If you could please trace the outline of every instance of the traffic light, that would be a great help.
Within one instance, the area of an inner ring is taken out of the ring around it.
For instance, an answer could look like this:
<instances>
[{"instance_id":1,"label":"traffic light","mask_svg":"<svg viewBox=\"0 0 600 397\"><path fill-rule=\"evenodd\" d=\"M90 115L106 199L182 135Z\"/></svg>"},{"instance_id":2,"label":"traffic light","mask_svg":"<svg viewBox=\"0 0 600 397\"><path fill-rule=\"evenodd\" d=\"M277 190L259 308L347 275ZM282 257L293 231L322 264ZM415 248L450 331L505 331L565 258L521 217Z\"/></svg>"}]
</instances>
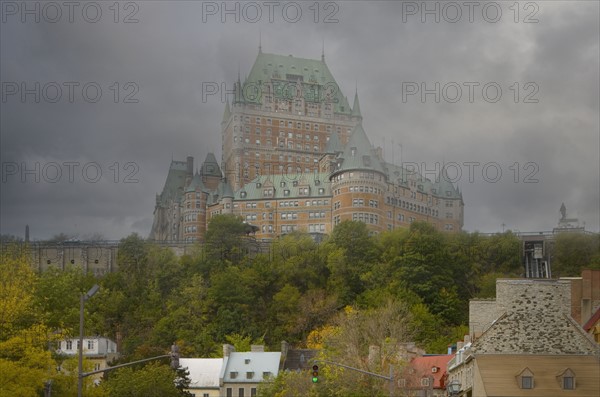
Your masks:
<instances>
[{"instance_id":1,"label":"traffic light","mask_svg":"<svg viewBox=\"0 0 600 397\"><path fill-rule=\"evenodd\" d=\"M180 356L179 351L179 347L175 344L174 343L171 347L171 354L170 352L171 358L171 368L175 370L179 368L179 360Z\"/></svg>"},{"instance_id":2,"label":"traffic light","mask_svg":"<svg viewBox=\"0 0 600 397\"><path fill-rule=\"evenodd\" d=\"M317 383L318 381L318 369L319 369L318 365L313 365L312 370L312 381L313 383Z\"/></svg>"}]
</instances>

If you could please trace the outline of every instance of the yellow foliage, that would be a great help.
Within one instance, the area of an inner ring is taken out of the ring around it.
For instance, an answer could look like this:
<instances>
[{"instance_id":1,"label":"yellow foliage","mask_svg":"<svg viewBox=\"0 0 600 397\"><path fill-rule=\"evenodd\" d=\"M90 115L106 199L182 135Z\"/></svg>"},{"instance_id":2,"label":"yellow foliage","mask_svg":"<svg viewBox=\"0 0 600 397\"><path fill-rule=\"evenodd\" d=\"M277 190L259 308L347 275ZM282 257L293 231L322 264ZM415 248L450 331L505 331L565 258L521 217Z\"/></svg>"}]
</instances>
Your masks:
<instances>
[{"instance_id":1,"label":"yellow foliage","mask_svg":"<svg viewBox=\"0 0 600 397\"><path fill-rule=\"evenodd\" d=\"M21 246L16 244L2 247L0 251L0 339L6 339L17 330L27 325L35 315L33 308L33 292L37 276L33 271L30 265L30 259L26 250Z\"/></svg>"},{"instance_id":2,"label":"yellow foliage","mask_svg":"<svg viewBox=\"0 0 600 397\"><path fill-rule=\"evenodd\" d=\"M0 397L17 396L21 397L30 396L38 396L42 389L44 382L53 376L55 372L55 363L52 359L50 353L47 349L47 329L41 325L16 332L13 336L6 340L0 342Z\"/></svg>"},{"instance_id":3,"label":"yellow foliage","mask_svg":"<svg viewBox=\"0 0 600 397\"><path fill-rule=\"evenodd\" d=\"M330 325L327 325L320 328L314 330L310 332L307 338L307 348L320 350L323 349L326 342L329 338L338 334L339 332L339 327L334 326Z\"/></svg>"}]
</instances>

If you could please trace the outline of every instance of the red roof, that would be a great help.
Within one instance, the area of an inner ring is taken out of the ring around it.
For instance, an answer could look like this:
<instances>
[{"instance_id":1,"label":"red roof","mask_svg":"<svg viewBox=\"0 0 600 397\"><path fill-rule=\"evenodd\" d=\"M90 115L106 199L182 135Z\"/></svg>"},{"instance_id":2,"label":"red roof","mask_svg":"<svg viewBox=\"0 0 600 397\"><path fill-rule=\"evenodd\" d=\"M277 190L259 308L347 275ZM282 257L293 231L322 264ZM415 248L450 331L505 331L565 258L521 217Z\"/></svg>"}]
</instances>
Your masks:
<instances>
[{"instance_id":1,"label":"red roof","mask_svg":"<svg viewBox=\"0 0 600 397\"><path fill-rule=\"evenodd\" d=\"M445 389L444 381L447 373L447 363L454 357L454 353L450 355L436 355L416 357L411 362L408 368L414 370L410 375L410 377L414 386L419 386L421 378L432 376L434 380L433 389Z\"/></svg>"},{"instance_id":2,"label":"red roof","mask_svg":"<svg viewBox=\"0 0 600 397\"><path fill-rule=\"evenodd\" d=\"M583 327L586 332L589 332L593 327L600 319L600 307L599 307L589 320L585 323Z\"/></svg>"}]
</instances>

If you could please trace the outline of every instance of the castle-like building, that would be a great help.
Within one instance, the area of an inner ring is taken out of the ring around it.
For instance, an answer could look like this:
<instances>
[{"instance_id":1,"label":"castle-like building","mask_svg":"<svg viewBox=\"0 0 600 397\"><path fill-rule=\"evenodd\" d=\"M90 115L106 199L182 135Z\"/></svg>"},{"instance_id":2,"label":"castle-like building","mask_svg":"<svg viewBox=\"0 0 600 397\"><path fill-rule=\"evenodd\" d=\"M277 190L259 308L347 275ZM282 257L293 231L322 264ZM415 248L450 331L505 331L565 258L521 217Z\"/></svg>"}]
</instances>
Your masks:
<instances>
[{"instance_id":1,"label":"castle-like building","mask_svg":"<svg viewBox=\"0 0 600 397\"><path fill-rule=\"evenodd\" d=\"M440 230L457 232L462 229L464 205L461 192L452 184L442 168L442 174L434 181L383 159L381 148L374 148L362 126L362 116L357 92L351 107L330 72L323 55L317 60L263 53L259 46L259 53L248 77L242 83L239 77L234 86L232 105L226 104L221 124L222 142L222 162L220 167L213 153L209 153L198 171L194 172L194 159L189 156L185 162L172 160L163 191L157 197L150 239L162 241L202 241L209 221L216 214L236 214L252 226L257 239L268 241L294 231L302 231L314 234L329 234L336 225L345 220L363 221L373 233L409 226L413 221L426 221Z\"/></svg>"}]
</instances>

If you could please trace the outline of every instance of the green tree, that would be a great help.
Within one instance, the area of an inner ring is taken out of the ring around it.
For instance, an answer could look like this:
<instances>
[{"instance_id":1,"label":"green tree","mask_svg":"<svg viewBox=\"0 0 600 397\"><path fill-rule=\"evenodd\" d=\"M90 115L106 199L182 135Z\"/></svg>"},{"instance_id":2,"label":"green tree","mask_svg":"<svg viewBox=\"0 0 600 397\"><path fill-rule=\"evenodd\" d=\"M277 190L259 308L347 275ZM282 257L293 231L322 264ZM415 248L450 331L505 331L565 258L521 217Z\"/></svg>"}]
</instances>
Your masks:
<instances>
[{"instance_id":1,"label":"green tree","mask_svg":"<svg viewBox=\"0 0 600 397\"><path fill-rule=\"evenodd\" d=\"M181 390L176 387L176 383L177 373L167 366L163 364L155 363L151 363L140 369L134 369L130 367L126 367L116 370L108 376L108 380L102 383L102 387L107 391L109 397L180 397L183 395Z\"/></svg>"},{"instance_id":2,"label":"green tree","mask_svg":"<svg viewBox=\"0 0 600 397\"><path fill-rule=\"evenodd\" d=\"M84 273L80 267L70 267L64 270L59 269L55 267L52 267L40 275L35 294L34 302L42 317L45 324L53 329L61 330L69 335L73 335L78 332L79 318L79 307L80 295L90 289L97 281L93 275Z\"/></svg>"},{"instance_id":3,"label":"green tree","mask_svg":"<svg viewBox=\"0 0 600 397\"><path fill-rule=\"evenodd\" d=\"M242 257L244 250L244 236L246 232L246 226L242 221L240 217L230 214L215 215L210 221L208 225L205 237L205 251L207 258L214 260L222 260L231 261L238 260Z\"/></svg>"},{"instance_id":4,"label":"green tree","mask_svg":"<svg viewBox=\"0 0 600 397\"><path fill-rule=\"evenodd\" d=\"M580 276L582 270L586 268L600 269L600 235L596 234L570 233L560 233L556 238L554 249L554 261L551 263L553 276L558 277Z\"/></svg>"}]
</instances>

